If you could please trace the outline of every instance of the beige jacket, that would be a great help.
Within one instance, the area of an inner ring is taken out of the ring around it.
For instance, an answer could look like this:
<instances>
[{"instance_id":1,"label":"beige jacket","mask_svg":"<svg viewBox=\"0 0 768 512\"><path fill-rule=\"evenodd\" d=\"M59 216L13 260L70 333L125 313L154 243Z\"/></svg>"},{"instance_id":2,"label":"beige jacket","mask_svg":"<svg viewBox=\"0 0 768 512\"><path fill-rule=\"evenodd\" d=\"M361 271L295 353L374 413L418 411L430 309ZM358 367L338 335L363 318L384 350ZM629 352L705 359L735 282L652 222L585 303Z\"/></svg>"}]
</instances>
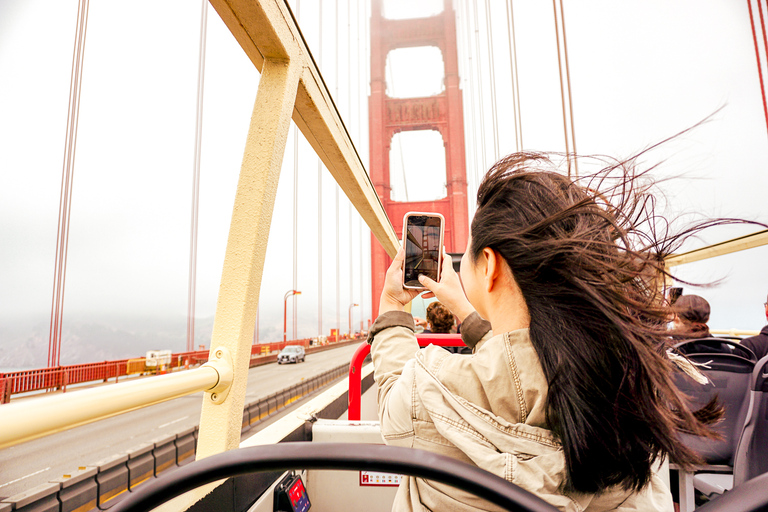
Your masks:
<instances>
[{"instance_id":1,"label":"beige jacket","mask_svg":"<svg viewBox=\"0 0 768 512\"><path fill-rule=\"evenodd\" d=\"M545 426L546 379L526 329L519 330L494 336L489 332L474 346L472 355L452 354L440 347L430 346L420 351L413 330L413 320L408 313L393 312L382 314L372 328L372 355L375 369L382 434L387 444L427 450L479 466L535 494L564 511L673 511L671 494L658 476L639 494L618 489L598 495L564 495L559 490L565 478L565 462L560 443ZM444 511L499 510L492 505L473 495L435 482L410 477L405 479L398 490L393 509L399 511ZM487 332L489 324L473 313L461 326L466 343L469 332Z\"/></svg>"}]
</instances>

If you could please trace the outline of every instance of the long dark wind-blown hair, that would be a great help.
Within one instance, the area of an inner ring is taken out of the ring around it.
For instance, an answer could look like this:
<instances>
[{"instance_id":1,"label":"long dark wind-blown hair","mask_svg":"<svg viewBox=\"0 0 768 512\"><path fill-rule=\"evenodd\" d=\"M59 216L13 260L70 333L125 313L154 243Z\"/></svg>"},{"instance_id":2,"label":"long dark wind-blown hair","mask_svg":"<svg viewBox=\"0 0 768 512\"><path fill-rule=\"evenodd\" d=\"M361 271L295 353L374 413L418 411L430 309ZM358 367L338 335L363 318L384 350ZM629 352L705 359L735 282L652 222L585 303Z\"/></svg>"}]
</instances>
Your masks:
<instances>
[{"instance_id":1,"label":"long dark wind-blown hair","mask_svg":"<svg viewBox=\"0 0 768 512\"><path fill-rule=\"evenodd\" d=\"M667 454L673 462L689 467L700 459L677 439L680 430L712 438L713 434L689 409L672 380L673 366L664 355L665 327L669 312L663 305L663 258L679 246L684 238L710 225L738 220L705 221L673 236L666 221L654 213L654 202L647 174L635 172L633 162L613 162L601 172L575 182L559 173L546 155L538 153L515 153L501 160L488 172L477 192L477 210L471 226L471 256L475 260L486 246L503 256L522 292L530 314L530 337L548 380L547 424L563 443L567 473L564 491L595 493L615 485L638 490L650 481L652 462Z\"/></svg>"}]
</instances>

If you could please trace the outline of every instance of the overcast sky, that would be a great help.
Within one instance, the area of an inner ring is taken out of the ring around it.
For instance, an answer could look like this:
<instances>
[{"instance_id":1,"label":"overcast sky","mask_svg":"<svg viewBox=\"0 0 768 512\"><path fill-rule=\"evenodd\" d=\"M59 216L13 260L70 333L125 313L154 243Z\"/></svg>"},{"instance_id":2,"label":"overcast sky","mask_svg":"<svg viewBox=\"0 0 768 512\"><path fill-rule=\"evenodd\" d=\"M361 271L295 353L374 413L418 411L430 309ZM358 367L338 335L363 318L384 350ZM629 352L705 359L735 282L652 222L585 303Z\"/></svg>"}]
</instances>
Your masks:
<instances>
[{"instance_id":1,"label":"overcast sky","mask_svg":"<svg viewBox=\"0 0 768 512\"><path fill-rule=\"evenodd\" d=\"M174 318L186 316L197 75L201 3L177 0L139 1L130 4L91 0L85 53L65 297L65 320L137 315ZM747 3L730 1L566 1L565 12L577 150L583 154L603 154L622 158L693 125L720 109L709 122L643 158L645 166L663 161L658 177L683 176L664 185L669 212L740 217L767 222L768 143ZM0 319L5 322L47 323L50 315L57 222L72 53L77 11L77 0L0 0ZM259 75L213 9L209 9L204 96L196 317L213 317L238 173ZM470 4L457 2L470 198L482 173L498 158L516 150L505 3L493 1ZM261 296L261 337L276 339L282 331L282 295L293 287L292 236L294 154L298 154L298 290L298 337L315 336L318 329L318 163L302 136L295 150L293 128L289 136L271 233ZM322 1L292 1L291 5L364 162L368 163L368 6L354 0ZM552 6L547 2L530 0L514 2L524 149L564 151L562 116ZM337 325L347 331L349 304L363 303L352 311L355 326L370 317L370 238L342 194L337 218L334 182L323 173L323 332ZM768 287L768 249L762 248L680 268L681 276L701 280L726 279L718 288L697 291L712 303L712 328L758 329L766 322L761 309ZM396 196L416 199L441 195L445 180L434 133L414 133L393 142L392 173ZM415 49L391 57L388 71L390 95L404 96L435 93L441 89L442 64L434 49ZM393 2L388 16L415 15L414 7L433 9L429 2ZM735 227L714 231L697 244L709 243L758 229ZM339 296L336 287L336 225L339 229Z\"/></svg>"}]
</instances>

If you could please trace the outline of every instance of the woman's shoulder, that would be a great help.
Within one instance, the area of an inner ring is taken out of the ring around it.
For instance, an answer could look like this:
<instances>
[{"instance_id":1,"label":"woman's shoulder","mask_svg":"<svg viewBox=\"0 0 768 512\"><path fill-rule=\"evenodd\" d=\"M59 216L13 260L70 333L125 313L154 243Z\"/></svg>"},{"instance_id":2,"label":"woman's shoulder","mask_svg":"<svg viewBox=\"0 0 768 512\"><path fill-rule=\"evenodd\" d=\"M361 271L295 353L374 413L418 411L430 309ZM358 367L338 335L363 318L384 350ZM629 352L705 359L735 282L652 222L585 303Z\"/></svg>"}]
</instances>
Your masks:
<instances>
[{"instance_id":1,"label":"woman's shoulder","mask_svg":"<svg viewBox=\"0 0 768 512\"><path fill-rule=\"evenodd\" d=\"M419 352L419 358L422 365L452 393L513 423L524 423L537 426L545 426L545 405L547 393L547 382L535 351L528 336L527 329L496 335L486 340L470 355L452 354L440 347L431 346Z\"/></svg>"}]
</instances>

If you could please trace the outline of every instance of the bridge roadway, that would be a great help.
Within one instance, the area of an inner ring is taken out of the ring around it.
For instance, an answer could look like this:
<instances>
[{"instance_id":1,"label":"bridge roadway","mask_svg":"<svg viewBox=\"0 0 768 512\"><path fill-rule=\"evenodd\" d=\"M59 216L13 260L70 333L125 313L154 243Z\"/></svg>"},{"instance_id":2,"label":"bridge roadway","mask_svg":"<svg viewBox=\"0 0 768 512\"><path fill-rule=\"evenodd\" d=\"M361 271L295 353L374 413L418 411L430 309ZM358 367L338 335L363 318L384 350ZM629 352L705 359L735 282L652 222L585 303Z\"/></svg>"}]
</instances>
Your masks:
<instances>
[{"instance_id":1,"label":"bridge roadway","mask_svg":"<svg viewBox=\"0 0 768 512\"><path fill-rule=\"evenodd\" d=\"M14 495L76 470L80 466L92 465L102 459L128 451L143 443L183 431L199 423L202 400L202 393L197 393L93 423L0 450L0 499ZM269 364L250 368L245 403L249 403L350 361L358 345L354 345L308 354L304 363L287 365ZM255 432L270 423L266 422L255 426L249 433ZM25 400L35 400L31 397Z\"/></svg>"}]
</instances>

